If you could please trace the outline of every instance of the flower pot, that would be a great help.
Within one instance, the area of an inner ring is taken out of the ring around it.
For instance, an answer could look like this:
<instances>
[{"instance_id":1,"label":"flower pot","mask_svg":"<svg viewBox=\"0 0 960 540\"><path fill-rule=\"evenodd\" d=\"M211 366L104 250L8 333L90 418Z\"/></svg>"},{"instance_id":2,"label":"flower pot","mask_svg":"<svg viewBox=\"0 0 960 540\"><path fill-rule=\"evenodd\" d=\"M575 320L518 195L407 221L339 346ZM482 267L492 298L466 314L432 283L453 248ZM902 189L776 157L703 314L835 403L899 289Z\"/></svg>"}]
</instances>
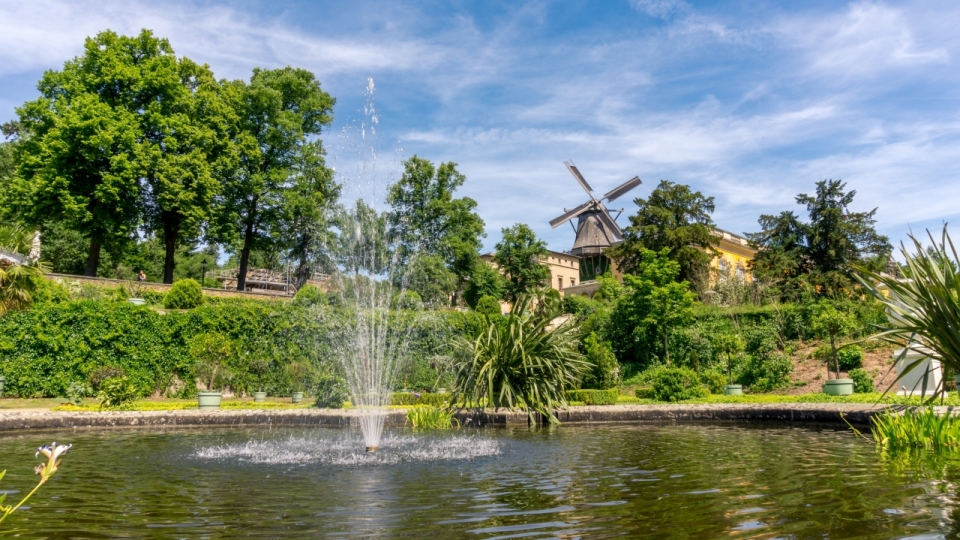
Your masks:
<instances>
[{"instance_id":1,"label":"flower pot","mask_svg":"<svg viewBox=\"0 0 960 540\"><path fill-rule=\"evenodd\" d=\"M852 379L846 378L827 380L822 388L824 393L830 395L852 395L854 392L854 384Z\"/></svg>"},{"instance_id":2,"label":"flower pot","mask_svg":"<svg viewBox=\"0 0 960 540\"><path fill-rule=\"evenodd\" d=\"M3 394L4 387L5 381L5 377L1 375L0 376L0 398L2 398Z\"/></svg>"},{"instance_id":3,"label":"flower pot","mask_svg":"<svg viewBox=\"0 0 960 540\"><path fill-rule=\"evenodd\" d=\"M222 392L213 392L201 391L198 396L198 405L199 409L204 410L220 409L222 397Z\"/></svg>"},{"instance_id":4,"label":"flower pot","mask_svg":"<svg viewBox=\"0 0 960 540\"><path fill-rule=\"evenodd\" d=\"M447 389L445 388L436 388L434 392L438 394L445 394L447 393Z\"/></svg>"},{"instance_id":5,"label":"flower pot","mask_svg":"<svg viewBox=\"0 0 960 540\"><path fill-rule=\"evenodd\" d=\"M743 395L742 389L742 385L738 384L729 384L724 386L723 391L723 395Z\"/></svg>"},{"instance_id":6,"label":"flower pot","mask_svg":"<svg viewBox=\"0 0 960 540\"><path fill-rule=\"evenodd\" d=\"M128 297L127 302L136 305L146 305L146 300L142 298L129 298Z\"/></svg>"},{"instance_id":7,"label":"flower pot","mask_svg":"<svg viewBox=\"0 0 960 540\"><path fill-rule=\"evenodd\" d=\"M266 397L266 392L258 391L253 393L253 398L254 402L264 402Z\"/></svg>"},{"instance_id":8,"label":"flower pot","mask_svg":"<svg viewBox=\"0 0 960 540\"><path fill-rule=\"evenodd\" d=\"M291 397L292 404L293 403L299 403L302 401L303 397L303 392L292 392Z\"/></svg>"}]
</instances>

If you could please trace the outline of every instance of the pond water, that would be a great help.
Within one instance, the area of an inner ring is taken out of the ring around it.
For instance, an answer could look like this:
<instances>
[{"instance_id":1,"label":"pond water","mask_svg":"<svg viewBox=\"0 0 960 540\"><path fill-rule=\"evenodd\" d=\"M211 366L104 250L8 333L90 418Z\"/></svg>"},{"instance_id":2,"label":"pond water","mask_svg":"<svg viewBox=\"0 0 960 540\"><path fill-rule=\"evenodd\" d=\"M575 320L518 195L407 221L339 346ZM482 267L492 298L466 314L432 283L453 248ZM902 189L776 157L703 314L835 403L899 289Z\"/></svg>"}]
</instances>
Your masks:
<instances>
[{"instance_id":1,"label":"pond water","mask_svg":"<svg viewBox=\"0 0 960 540\"><path fill-rule=\"evenodd\" d=\"M960 475L954 464L882 458L872 444L844 430L747 425L608 425L534 430L485 429L418 434L405 430L387 431L379 454L364 455L359 431L327 429L217 429L9 434L0 436L0 469L8 469L0 489L29 489L35 480L33 453L39 444L53 440L75 444L56 476L32 499L32 507L9 518L3 525L22 529L27 537L66 538L146 537L159 538L271 537L276 538L721 538L955 538L960 530L960 514L956 510L956 483Z\"/></svg>"}]
</instances>

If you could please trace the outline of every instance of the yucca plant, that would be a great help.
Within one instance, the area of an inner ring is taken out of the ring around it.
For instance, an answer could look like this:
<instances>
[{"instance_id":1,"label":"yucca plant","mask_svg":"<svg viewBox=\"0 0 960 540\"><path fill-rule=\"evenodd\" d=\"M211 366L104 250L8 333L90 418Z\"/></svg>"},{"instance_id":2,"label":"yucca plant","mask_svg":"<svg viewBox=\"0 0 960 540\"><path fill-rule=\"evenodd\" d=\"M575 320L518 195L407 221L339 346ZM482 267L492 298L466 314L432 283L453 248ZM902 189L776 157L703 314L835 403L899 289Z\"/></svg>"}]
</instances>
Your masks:
<instances>
[{"instance_id":1,"label":"yucca plant","mask_svg":"<svg viewBox=\"0 0 960 540\"><path fill-rule=\"evenodd\" d=\"M591 368L578 349L576 321L571 319L553 328L552 323L560 313L560 299L555 290L546 290L536 293L519 296L508 316L484 317L485 323L474 339L461 342L466 359L457 372L452 403L526 410L532 422L537 412L553 423L557 422L554 409L567 406L565 391L573 389L580 377Z\"/></svg>"},{"instance_id":2,"label":"yucca plant","mask_svg":"<svg viewBox=\"0 0 960 540\"><path fill-rule=\"evenodd\" d=\"M884 305L889 315L889 324L869 339L878 339L900 346L921 340L924 346L932 350L944 366L960 372L960 274L957 270L960 258L944 225L940 243L927 231L932 245L926 249L913 235L909 236L914 248L912 254L902 242L900 250L906 261L905 271L908 275L908 280L885 274L866 271L856 277L865 288ZM897 380L924 363L922 359L906 365ZM933 398L944 393L943 383L935 391Z\"/></svg>"}]
</instances>

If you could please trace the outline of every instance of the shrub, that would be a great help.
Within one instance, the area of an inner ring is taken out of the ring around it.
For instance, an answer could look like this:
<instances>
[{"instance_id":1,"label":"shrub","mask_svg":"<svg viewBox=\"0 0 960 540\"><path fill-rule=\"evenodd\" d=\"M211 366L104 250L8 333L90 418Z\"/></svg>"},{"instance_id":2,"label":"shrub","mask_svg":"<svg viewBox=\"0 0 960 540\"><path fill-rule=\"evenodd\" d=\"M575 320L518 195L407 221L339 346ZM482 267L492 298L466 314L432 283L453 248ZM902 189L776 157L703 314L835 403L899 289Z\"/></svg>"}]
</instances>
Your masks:
<instances>
[{"instance_id":1,"label":"shrub","mask_svg":"<svg viewBox=\"0 0 960 540\"><path fill-rule=\"evenodd\" d=\"M349 390L346 383L342 378L327 374L319 377L315 384L314 391L316 398L315 407L338 409L343 407L344 402L349 399Z\"/></svg>"},{"instance_id":2,"label":"shrub","mask_svg":"<svg viewBox=\"0 0 960 540\"><path fill-rule=\"evenodd\" d=\"M837 352L838 361L840 370L848 372L863 366L864 354L863 350L858 345L850 345L840 349Z\"/></svg>"},{"instance_id":3,"label":"shrub","mask_svg":"<svg viewBox=\"0 0 960 540\"><path fill-rule=\"evenodd\" d=\"M740 381L750 387L751 391L758 392L766 392L788 386L790 382L790 375L793 369L793 363L790 358L780 354L775 354L764 357L750 357L741 374Z\"/></svg>"},{"instance_id":4,"label":"shrub","mask_svg":"<svg viewBox=\"0 0 960 540\"><path fill-rule=\"evenodd\" d=\"M423 405L440 406L446 406L450 404L451 394L423 393L401 392L395 392L391 394L391 405L398 406Z\"/></svg>"},{"instance_id":5,"label":"shrub","mask_svg":"<svg viewBox=\"0 0 960 540\"><path fill-rule=\"evenodd\" d=\"M81 382L75 381L71 383L66 392L66 396L69 402L74 405L81 405L82 399L91 393L89 386Z\"/></svg>"},{"instance_id":6,"label":"shrub","mask_svg":"<svg viewBox=\"0 0 960 540\"><path fill-rule=\"evenodd\" d=\"M857 368L849 371L849 375L854 383L854 393L869 393L874 391L874 387L872 378L863 368Z\"/></svg>"},{"instance_id":7,"label":"shrub","mask_svg":"<svg viewBox=\"0 0 960 540\"><path fill-rule=\"evenodd\" d=\"M203 304L203 297L202 290L199 283L195 280L191 279L183 279L174 283L169 292L165 295L163 304L166 309L193 309Z\"/></svg>"},{"instance_id":8,"label":"shrub","mask_svg":"<svg viewBox=\"0 0 960 540\"><path fill-rule=\"evenodd\" d=\"M124 370L120 368L111 366L102 366L97 368L90 374L89 379L90 385L95 393L99 391L101 383L108 379L122 377L125 375Z\"/></svg>"},{"instance_id":9,"label":"shrub","mask_svg":"<svg viewBox=\"0 0 960 540\"><path fill-rule=\"evenodd\" d=\"M132 404L140 395L135 386L130 380L125 377L115 377L104 380L100 385L100 391L97 396L100 402L100 409L106 409L120 410L129 408Z\"/></svg>"},{"instance_id":10,"label":"shrub","mask_svg":"<svg viewBox=\"0 0 960 540\"><path fill-rule=\"evenodd\" d=\"M478 313L489 316L501 315L501 307L498 300L495 297L487 295L488 296L482 296L478 301L475 309Z\"/></svg>"},{"instance_id":11,"label":"shrub","mask_svg":"<svg viewBox=\"0 0 960 540\"><path fill-rule=\"evenodd\" d=\"M225 336L218 334L200 334L193 339L190 344L190 353L196 361L196 373L206 387L207 391L220 391L228 384L233 375L227 364L232 359L236 357L236 350L232 342Z\"/></svg>"},{"instance_id":12,"label":"shrub","mask_svg":"<svg viewBox=\"0 0 960 540\"><path fill-rule=\"evenodd\" d=\"M617 388L600 390L594 389L567 390L566 395L567 400L573 402L581 402L585 405L613 405L617 403L619 393Z\"/></svg>"},{"instance_id":13,"label":"shrub","mask_svg":"<svg viewBox=\"0 0 960 540\"><path fill-rule=\"evenodd\" d=\"M570 295L563 298L563 312L583 317L585 317L593 313L596 309L595 302L586 296L580 295Z\"/></svg>"},{"instance_id":14,"label":"shrub","mask_svg":"<svg viewBox=\"0 0 960 540\"><path fill-rule=\"evenodd\" d=\"M652 392L653 398L658 401L672 402L705 397L710 393L704 386L695 372L689 368L675 367L669 367L659 371L653 381Z\"/></svg>"},{"instance_id":15,"label":"shrub","mask_svg":"<svg viewBox=\"0 0 960 540\"><path fill-rule=\"evenodd\" d=\"M458 427L460 425L453 417L452 413L446 409L430 406L416 407L409 410L406 416L407 420L414 429L426 429L430 430L441 429L450 429L455 423Z\"/></svg>"},{"instance_id":16,"label":"shrub","mask_svg":"<svg viewBox=\"0 0 960 540\"><path fill-rule=\"evenodd\" d=\"M583 386L587 388L602 389L618 388L620 384L620 367L612 350L608 344L598 339L596 333L590 333L584 341L584 346L586 350L586 360L592 368L583 378Z\"/></svg>"},{"instance_id":17,"label":"shrub","mask_svg":"<svg viewBox=\"0 0 960 540\"><path fill-rule=\"evenodd\" d=\"M955 448L960 445L960 417L950 414L937 415L932 406L915 411L906 410L901 414L896 412L886 411L872 417L873 428L872 433L877 443L885 447L898 448L920 448L938 450L946 448Z\"/></svg>"},{"instance_id":18,"label":"shrub","mask_svg":"<svg viewBox=\"0 0 960 540\"><path fill-rule=\"evenodd\" d=\"M424 303L420 295L415 291L406 290L398 294L394 300L394 308L402 310L413 310L418 311L424 309Z\"/></svg>"},{"instance_id":19,"label":"shrub","mask_svg":"<svg viewBox=\"0 0 960 540\"><path fill-rule=\"evenodd\" d=\"M723 392L723 388L728 384L728 377L721 371L717 369L709 369L701 371L700 378L701 382L708 387L709 391L713 394L719 394Z\"/></svg>"},{"instance_id":20,"label":"shrub","mask_svg":"<svg viewBox=\"0 0 960 540\"><path fill-rule=\"evenodd\" d=\"M327 305L327 295L316 286L311 284L306 284L297 291L294 297L294 303L298 305L304 306Z\"/></svg>"},{"instance_id":21,"label":"shrub","mask_svg":"<svg viewBox=\"0 0 960 540\"><path fill-rule=\"evenodd\" d=\"M162 292L154 290L142 290L140 293L140 297L145 300L148 304L153 305L162 305L164 300L165 295Z\"/></svg>"}]
</instances>

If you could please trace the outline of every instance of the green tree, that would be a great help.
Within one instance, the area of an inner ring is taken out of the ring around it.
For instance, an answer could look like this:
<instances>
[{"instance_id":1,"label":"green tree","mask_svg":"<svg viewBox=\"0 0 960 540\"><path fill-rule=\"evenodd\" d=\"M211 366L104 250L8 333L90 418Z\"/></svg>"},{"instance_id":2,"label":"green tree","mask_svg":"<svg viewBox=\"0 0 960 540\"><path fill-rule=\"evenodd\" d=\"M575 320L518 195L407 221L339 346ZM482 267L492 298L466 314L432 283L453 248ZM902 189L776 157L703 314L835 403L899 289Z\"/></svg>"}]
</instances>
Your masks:
<instances>
[{"instance_id":1,"label":"green tree","mask_svg":"<svg viewBox=\"0 0 960 540\"><path fill-rule=\"evenodd\" d=\"M690 290L689 282L676 282L680 269L680 264L671 258L668 248L658 252L641 249L638 262L639 271L637 275L624 275L624 289L611 316L609 333L618 358L627 359L646 366L653 360L653 354L659 353L666 364L670 365L670 352L669 337L672 329L690 322L693 316L693 305L695 296Z\"/></svg>"},{"instance_id":2,"label":"green tree","mask_svg":"<svg viewBox=\"0 0 960 540\"><path fill-rule=\"evenodd\" d=\"M836 379L840 377L840 369L837 351L838 341L847 335L855 328L856 322L854 317L849 314L837 309L834 305L827 303L817 304L814 315L811 321L811 328L813 332L829 340L831 351L830 358L833 362Z\"/></svg>"},{"instance_id":3,"label":"green tree","mask_svg":"<svg viewBox=\"0 0 960 540\"><path fill-rule=\"evenodd\" d=\"M876 208L868 212L851 212L848 207L853 203L856 191L845 192L846 184L838 180L826 180L816 183L816 195L798 194L796 202L805 206L810 220L805 224L792 212L782 212L779 216L763 215L758 219L762 231L747 235L758 252L752 264L754 273L758 278L770 280L778 286L785 300L794 300L805 290L825 296L847 295L853 283L853 270L855 266L867 266L873 270L886 264L891 250L888 238L877 233L874 227Z\"/></svg>"},{"instance_id":4,"label":"green tree","mask_svg":"<svg viewBox=\"0 0 960 540\"><path fill-rule=\"evenodd\" d=\"M286 67L272 70L254 69L249 83L235 81L226 85L225 94L229 97L238 117L236 141L239 157L238 166L226 174L221 205L216 209L219 217L214 237L240 254L237 289L245 290L251 250L269 249L283 243L279 225L285 208L284 201L291 173L303 160L305 143L308 137L320 134L322 129L332 122L332 109L336 100L321 89L319 81L307 70Z\"/></svg>"},{"instance_id":5,"label":"green tree","mask_svg":"<svg viewBox=\"0 0 960 540\"><path fill-rule=\"evenodd\" d=\"M168 59L172 54L166 41L156 39L146 30L136 37L122 37L109 30L85 41L83 55L65 63L62 71L46 71L38 85L40 97L16 109L22 125L21 139L17 146L18 173L8 192L8 202L28 224L36 226L49 219L56 219L79 231L89 244L85 275L96 275L102 246L116 251L130 241L139 223L142 210L141 193L144 172L140 158L140 142L145 138L138 117L149 104L153 89L146 74L159 70L154 76L162 79Z\"/></svg>"},{"instance_id":6,"label":"green tree","mask_svg":"<svg viewBox=\"0 0 960 540\"><path fill-rule=\"evenodd\" d=\"M404 172L399 181L391 186L387 198L392 209L389 215L390 230L397 243L397 259L400 266L405 267L417 252L440 256L462 284L470 274L484 234L484 221L474 212L477 202L468 197L454 198L454 192L464 184L467 178L456 169L456 163L446 162L435 168L431 162L415 155L404 163Z\"/></svg>"},{"instance_id":7,"label":"green tree","mask_svg":"<svg viewBox=\"0 0 960 540\"><path fill-rule=\"evenodd\" d=\"M430 307L438 307L450 304L450 298L457 285L456 276L446 267L442 258L438 255L424 254L415 255L410 261L407 270L407 286L410 291L415 292L420 296L424 304Z\"/></svg>"},{"instance_id":8,"label":"green tree","mask_svg":"<svg viewBox=\"0 0 960 540\"><path fill-rule=\"evenodd\" d=\"M675 279L705 286L710 262L717 253L715 248L719 243L719 238L715 233L716 228L711 216L715 209L714 198L693 190L689 186L662 180L647 199L638 198L634 201L639 207L637 213L629 218L631 224L623 230L624 238L622 243L606 251L607 255L616 261L621 271L636 274L642 261L642 249L660 252L667 249L668 257L679 264L680 270Z\"/></svg>"},{"instance_id":9,"label":"green tree","mask_svg":"<svg viewBox=\"0 0 960 540\"><path fill-rule=\"evenodd\" d=\"M512 227L502 230L502 240L495 245L495 251L493 255L493 261L506 278L505 292L508 299L512 301L526 293L543 287L551 275L549 268L540 263L547 255L548 251L545 242L537 238L534 232L526 224L517 224Z\"/></svg>"},{"instance_id":10,"label":"green tree","mask_svg":"<svg viewBox=\"0 0 960 540\"><path fill-rule=\"evenodd\" d=\"M481 259L476 258L468 283L464 292L464 298L467 304L472 308L476 309L479 300L485 296L489 296L497 300L503 299L506 285L505 279L498 271Z\"/></svg>"},{"instance_id":11,"label":"green tree","mask_svg":"<svg viewBox=\"0 0 960 540\"><path fill-rule=\"evenodd\" d=\"M297 288L302 287L310 277L312 269L318 267L331 268L332 256L330 250L334 243L333 234L331 230L336 203L340 196L341 186L334 182L332 170L325 165L324 150L321 141L312 141L301 145L300 158L294 168L294 178L283 199L281 226L281 238L287 239L289 258L296 263Z\"/></svg>"}]
</instances>

